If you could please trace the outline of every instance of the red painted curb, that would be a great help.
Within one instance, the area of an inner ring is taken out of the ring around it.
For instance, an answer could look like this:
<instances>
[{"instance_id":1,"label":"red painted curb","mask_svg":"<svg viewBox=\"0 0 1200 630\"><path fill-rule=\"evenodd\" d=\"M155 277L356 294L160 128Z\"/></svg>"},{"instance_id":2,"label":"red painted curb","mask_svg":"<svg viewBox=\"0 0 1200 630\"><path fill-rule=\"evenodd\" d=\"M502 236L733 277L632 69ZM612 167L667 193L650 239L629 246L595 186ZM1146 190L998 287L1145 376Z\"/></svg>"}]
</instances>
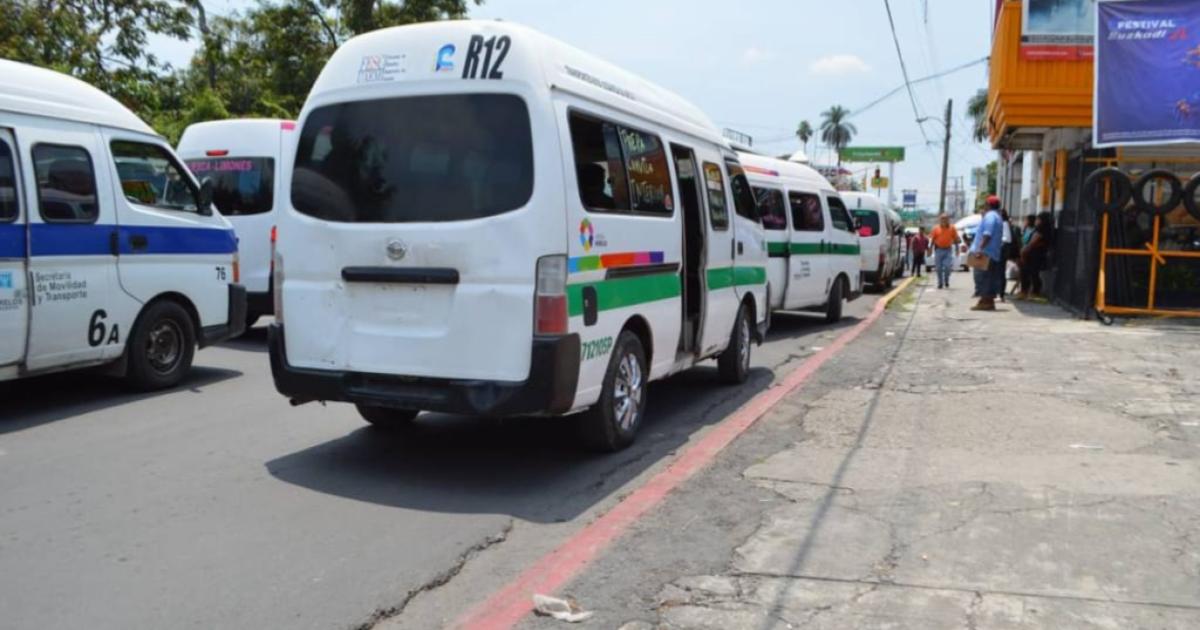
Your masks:
<instances>
[{"instance_id":1,"label":"red painted curb","mask_svg":"<svg viewBox=\"0 0 1200 630\"><path fill-rule=\"evenodd\" d=\"M517 578L479 604L457 621L455 627L471 630L508 630L533 610L532 597L534 593L552 594L581 572L616 538L622 534L645 513L662 502L666 495L706 466L726 447L775 405L805 382L826 362L880 318L890 301L911 283L911 278L878 301L868 317L838 337L828 346L810 357L778 383L753 398L731 416L683 451L673 462L602 515L523 571Z\"/></svg>"}]
</instances>

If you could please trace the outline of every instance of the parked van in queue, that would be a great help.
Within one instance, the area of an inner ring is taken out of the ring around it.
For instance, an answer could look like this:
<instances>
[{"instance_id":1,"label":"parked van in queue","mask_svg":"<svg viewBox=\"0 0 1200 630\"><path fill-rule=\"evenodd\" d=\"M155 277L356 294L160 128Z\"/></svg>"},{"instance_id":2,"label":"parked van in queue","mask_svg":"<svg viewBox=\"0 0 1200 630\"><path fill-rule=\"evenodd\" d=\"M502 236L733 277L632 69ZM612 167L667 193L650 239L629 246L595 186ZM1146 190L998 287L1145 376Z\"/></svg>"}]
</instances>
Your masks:
<instances>
[{"instance_id":1,"label":"parked van in queue","mask_svg":"<svg viewBox=\"0 0 1200 630\"><path fill-rule=\"evenodd\" d=\"M423 410L496 416L582 413L579 427L592 446L613 451L631 443L644 418L648 383L714 358L724 381L738 383L748 378L751 344L762 339L767 321L765 240L745 173L720 132L696 107L656 85L533 30L502 22L460 21L390 28L357 37L343 44L323 69L301 113L289 208L280 214L275 262L276 321L268 331L275 387L293 401L351 401L369 423L402 426Z\"/></svg>"},{"instance_id":2,"label":"parked van in queue","mask_svg":"<svg viewBox=\"0 0 1200 630\"><path fill-rule=\"evenodd\" d=\"M238 283L237 241L229 223L211 208L210 186L201 186L158 134L117 101L83 82L55 72L0 59L0 381L67 369L106 365L109 373L125 376L136 388L151 389L175 385L189 372L195 349L241 333L245 320L245 291Z\"/></svg>"},{"instance_id":3,"label":"parked van in queue","mask_svg":"<svg viewBox=\"0 0 1200 630\"><path fill-rule=\"evenodd\" d=\"M181 137L176 151L199 180L213 182L213 205L233 225L238 239L241 280L247 291L246 328L252 327L262 316L274 313L271 294L271 244L275 231L276 217L289 198L282 184L282 156L295 140L295 121L272 119L240 119L205 122L189 125Z\"/></svg>"},{"instance_id":4,"label":"parked van in queue","mask_svg":"<svg viewBox=\"0 0 1200 630\"><path fill-rule=\"evenodd\" d=\"M860 248L855 223L838 192L820 173L806 165L744 152L739 155L759 205L768 245L770 260L768 267L771 310L800 310L824 312L828 322L838 321L842 315L844 302L861 297Z\"/></svg>"},{"instance_id":5,"label":"parked van in queue","mask_svg":"<svg viewBox=\"0 0 1200 630\"><path fill-rule=\"evenodd\" d=\"M886 207L876 195L860 192L843 192L842 197L857 222L861 252L860 260L864 284L869 284L876 290L882 290L891 286L895 278L902 276L904 271L904 259L902 255L902 243L904 239L904 228L901 216L896 211Z\"/></svg>"}]
</instances>

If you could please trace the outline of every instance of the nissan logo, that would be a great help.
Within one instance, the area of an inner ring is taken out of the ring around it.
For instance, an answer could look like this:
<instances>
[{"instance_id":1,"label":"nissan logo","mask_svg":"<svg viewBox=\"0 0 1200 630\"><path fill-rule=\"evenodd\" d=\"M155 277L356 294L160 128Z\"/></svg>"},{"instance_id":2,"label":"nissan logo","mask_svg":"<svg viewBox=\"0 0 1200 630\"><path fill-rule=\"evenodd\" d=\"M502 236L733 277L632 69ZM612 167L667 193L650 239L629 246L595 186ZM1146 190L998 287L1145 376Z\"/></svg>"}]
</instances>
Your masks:
<instances>
[{"instance_id":1,"label":"nissan logo","mask_svg":"<svg viewBox=\"0 0 1200 630\"><path fill-rule=\"evenodd\" d=\"M405 258L408 252L408 247L402 241L396 240L389 240L386 247L386 252L389 259L397 261L402 260Z\"/></svg>"}]
</instances>

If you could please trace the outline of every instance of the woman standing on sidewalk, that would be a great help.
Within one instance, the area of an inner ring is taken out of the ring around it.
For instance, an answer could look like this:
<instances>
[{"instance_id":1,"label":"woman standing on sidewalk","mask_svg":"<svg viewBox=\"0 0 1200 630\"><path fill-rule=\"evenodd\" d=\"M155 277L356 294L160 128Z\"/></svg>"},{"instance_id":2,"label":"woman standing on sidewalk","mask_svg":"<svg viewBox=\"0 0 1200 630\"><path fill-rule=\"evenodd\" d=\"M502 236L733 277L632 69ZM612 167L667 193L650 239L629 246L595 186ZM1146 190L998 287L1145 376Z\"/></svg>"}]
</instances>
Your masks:
<instances>
[{"instance_id":1,"label":"woman standing on sidewalk","mask_svg":"<svg viewBox=\"0 0 1200 630\"><path fill-rule=\"evenodd\" d=\"M1040 296L1042 292L1041 273L1046 266L1050 241L1050 213L1040 213L1034 221L1034 230L1029 234L1021 253L1021 289L1017 299L1027 299L1031 294Z\"/></svg>"}]
</instances>

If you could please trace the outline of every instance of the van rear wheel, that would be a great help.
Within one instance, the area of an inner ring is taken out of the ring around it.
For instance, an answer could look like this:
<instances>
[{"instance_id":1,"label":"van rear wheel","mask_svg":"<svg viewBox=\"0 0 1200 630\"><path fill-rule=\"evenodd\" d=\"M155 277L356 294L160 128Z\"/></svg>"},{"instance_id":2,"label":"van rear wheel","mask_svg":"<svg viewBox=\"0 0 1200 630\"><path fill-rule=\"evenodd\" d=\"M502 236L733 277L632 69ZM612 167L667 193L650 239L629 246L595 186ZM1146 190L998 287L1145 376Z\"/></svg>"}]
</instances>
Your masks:
<instances>
[{"instance_id":1,"label":"van rear wheel","mask_svg":"<svg viewBox=\"0 0 1200 630\"><path fill-rule=\"evenodd\" d=\"M581 439L591 449L603 452L613 452L621 450L632 444L644 414L648 376L645 355L640 339L629 330L621 332L615 345L604 377L599 401L579 417L578 426Z\"/></svg>"},{"instance_id":2,"label":"van rear wheel","mask_svg":"<svg viewBox=\"0 0 1200 630\"><path fill-rule=\"evenodd\" d=\"M747 380L750 366L751 338L750 324L745 306L741 306L737 314L729 345L718 357L718 371L721 380L728 384L735 385L743 383Z\"/></svg>"},{"instance_id":3,"label":"van rear wheel","mask_svg":"<svg viewBox=\"0 0 1200 630\"><path fill-rule=\"evenodd\" d=\"M831 288L827 305L825 318L827 323L836 323L842 318L843 302L843 282L840 278L836 278Z\"/></svg>"},{"instance_id":4,"label":"van rear wheel","mask_svg":"<svg viewBox=\"0 0 1200 630\"><path fill-rule=\"evenodd\" d=\"M419 414L419 410L400 409L361 404L356 404L356 408L361 417L373 426L388 430L396 430L405 428L410 426Z\"/></svg>"},{"instance_id":5,"label":"van rear wheel","mask_svg":"<svg viewBox=\"0 0 1200 630\"><path fill-rule=\"evenodd\" d=\"M194 357L196 336L191 316L178 304L171 301L159 301L151 304L142 314L127 344L128 361L127 380L134 388L146 391L168 388L178 384L189 371Z\"/></svg>"}]
</instances>

